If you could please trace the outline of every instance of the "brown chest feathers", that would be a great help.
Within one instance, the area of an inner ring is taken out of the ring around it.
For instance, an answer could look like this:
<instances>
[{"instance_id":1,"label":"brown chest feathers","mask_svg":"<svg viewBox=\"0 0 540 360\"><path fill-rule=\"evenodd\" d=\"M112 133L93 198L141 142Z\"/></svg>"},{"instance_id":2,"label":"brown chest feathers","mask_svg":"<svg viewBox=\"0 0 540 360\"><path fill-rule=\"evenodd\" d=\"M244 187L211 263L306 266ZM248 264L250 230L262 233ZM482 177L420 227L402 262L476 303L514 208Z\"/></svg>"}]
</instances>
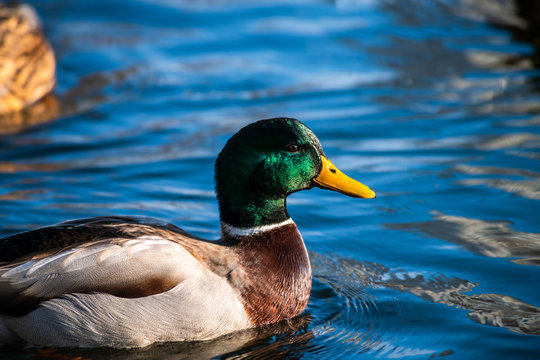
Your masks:
<instances>
[{"instance_id":1,"label":"brown chest feathers","mask_svg":"<svg viewBox=\"0 0 540 360\"><path fill-rule=\"evenodd\" d=\"M252 324L257 325L269 324L294 317L302 312L307 305L311 289L311 268L308 255L302 238L295 225L291 224L274 230L254 235L241 237L237 248L239 257L240 267L229 273L228 278L232 285L239 290L244 307Z\"/></svg>"}]
</instances>

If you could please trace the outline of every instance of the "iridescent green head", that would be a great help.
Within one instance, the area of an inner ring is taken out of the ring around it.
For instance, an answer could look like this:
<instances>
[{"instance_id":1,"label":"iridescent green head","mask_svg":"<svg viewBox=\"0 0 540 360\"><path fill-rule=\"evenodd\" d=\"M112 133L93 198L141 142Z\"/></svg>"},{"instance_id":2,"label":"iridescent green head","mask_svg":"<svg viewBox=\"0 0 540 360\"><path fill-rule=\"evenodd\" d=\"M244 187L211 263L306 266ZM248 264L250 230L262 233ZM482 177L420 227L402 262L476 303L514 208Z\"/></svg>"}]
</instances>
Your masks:
<instances>
[{"instance_id":1,"label":"iridescent green head","mask_svg":"<svg viewBox=\"0 0 540 360\"><path fill-rule=\"evenodd\" d=\"M222 221L237 227L248 227L272 224L286 220L288 216L285 204L286 197L292 193L317 186L340 191L352 196L363 197L375 197L367 195L348 192L332 183L317 181L326 171L334 178L341 176L326 159L322 148L317 138L312 131L298 120L287 118L276 118L255 122L245 127L231 137L218 157L215 164L216 189ZM350 181L357 182L347 177Z\"/></svg>"}]
</instances>

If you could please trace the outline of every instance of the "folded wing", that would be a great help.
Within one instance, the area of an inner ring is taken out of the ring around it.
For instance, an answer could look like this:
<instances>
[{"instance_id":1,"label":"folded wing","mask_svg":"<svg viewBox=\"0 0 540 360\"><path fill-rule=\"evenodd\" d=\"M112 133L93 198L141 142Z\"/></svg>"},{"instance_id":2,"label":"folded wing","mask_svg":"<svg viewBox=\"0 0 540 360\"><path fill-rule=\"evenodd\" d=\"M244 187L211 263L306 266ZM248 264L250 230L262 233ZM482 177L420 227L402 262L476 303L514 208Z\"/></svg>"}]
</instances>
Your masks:
<instances>
[{"instance_id":1,"label":"folded wing","mask_svg":"<svg viewBox=\"0 0 540 360\"><path fill-rule=\"evenodd\" d=\"M203 270L202 265L181 245L158 236L145 235L134 238L115 238L86 243L60 251L54 254L0 267L0 314L18 316L27 313L44 301L72 293L83 293L102 292L121 297L138 297L154 295L171 289L190 276L195 276Z\"/></svg>"}]
</instances>

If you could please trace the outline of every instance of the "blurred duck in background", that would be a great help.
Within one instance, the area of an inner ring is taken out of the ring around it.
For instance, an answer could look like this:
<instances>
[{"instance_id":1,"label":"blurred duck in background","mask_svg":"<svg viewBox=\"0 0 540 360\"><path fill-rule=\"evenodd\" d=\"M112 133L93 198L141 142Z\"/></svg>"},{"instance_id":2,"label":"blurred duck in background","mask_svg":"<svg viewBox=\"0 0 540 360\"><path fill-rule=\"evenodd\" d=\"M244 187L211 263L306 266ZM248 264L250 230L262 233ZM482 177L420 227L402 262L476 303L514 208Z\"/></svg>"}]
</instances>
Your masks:
<instances>
[{"instance_id":1,"label":"blurred duck in background","mask_svg":"<svg viewBox=\"0 0 540 360\"><path fill-rule=\"evenodd\" d=\"M90 108L106 100L102 93L104 88L112 84L118 84L124 81L127 75L134 71L130 68L107 74L97 73L81 78L76 86L58 96L53 91L56 81L56 64L54 52L49 42L44 35L39 17L34 9L26 4L18 4L8 3L0 1L0 136L10 135L24 131L35 125L46 123L54 120L62 116L67 116Z\"/></svg>"},{"instance_id":2,"label":"blurred duck in background","mask_svg":"<svg viewBox=\"0 0 540 360\"><path fill-rule=\"evenodd\" d=\"M0 1L0 114L5 114L22 110L37 102L52 91L56 81L55 57L51 46L44 36L39 18L34 9L30 6L25 4L15 5L6 5Z\"/></svg>"},{"instance_id":3,"label":"blurred duck in background","mask_svg":"<svg viewBox=\"0 0 540 360\"><path fill-rule=\"evenodd\" d=\"M44 36L38 15L31 6L24 4L7 5L0 0L0 135L7 135L23 131L32 126L54 120L59 116L60 110L59 101L52 91L56 82L56 67L54 53L50 44Z\"/></svg>"}]
</instances>

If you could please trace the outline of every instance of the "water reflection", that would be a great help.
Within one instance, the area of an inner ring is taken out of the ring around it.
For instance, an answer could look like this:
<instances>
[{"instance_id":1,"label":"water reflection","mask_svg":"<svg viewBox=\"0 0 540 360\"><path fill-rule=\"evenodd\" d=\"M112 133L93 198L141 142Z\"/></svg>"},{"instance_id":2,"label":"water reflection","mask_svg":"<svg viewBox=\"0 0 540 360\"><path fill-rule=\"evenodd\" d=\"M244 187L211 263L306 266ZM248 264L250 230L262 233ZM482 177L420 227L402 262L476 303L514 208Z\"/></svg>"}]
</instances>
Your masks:
<instances>
[{"instance_id":1,"label":"water reflection","mask_svg":"<svg viewBox=\"0 0 540 360\"><path fill-rule=\"evenodd\" d=\"M505 65L510 66L514 64L527 64L536 69L540 69L540 3L537 1L523 0L513 0L514 12L522 21L522 23L489 21L494 25L509 31L512 33L513 41L527 43L531 45L533 50L530 54L525 54L515 55L507 60ZM530 77L528 81L531 82L538 93L540 90L540 76L536 75ZM498 1L503 3L503 1Z\"/></svg>"},{"instance_id":2,"label":"water reflection","mask_svg":"<svg viewBox=\"0 0 540 360\"><path fill-rule=\"evenodd\" d=\"M439 238L464 247L470 251L486 256L493 257L535 257L540 256L540 234L523 232L512 229L510 221L486 221L458 216L448 215L434 211L433 213L433 220L422 222L398 223L388 223L384 225L389 229L410 231L423 233L431 237Z\"/></svg>"},{"instance_id":3,"label":"water reflection","mask_svg":"<svg viewBox=\"0 0 540 360\"><path fill-rule=\"evenodd\" d=\"M531 97L531 90L538 89L539 79L537 71L540 57L538 23L533 11L535 6L531 1L519 1L490 0L476 1L464 0L452 2L434 1L422 5L420 10L417 2L410 0L401 1L388 0L381 2L381 8L395 15L399 27L389 29L382 34L384 40L368 47L368 51L386 66L396 70L395 84L400 91L398 99L383 95L375 99L387 106L401 105L398 109L415 111L414 119L434 114L439 120L446 114L461 117L482 114L489 115L511 113L522 114L527 113L532 114L540 112L539 100ZM485 31L485 22L506 31ZM363 50L360 42L354 40L347 43ZM411 87L425 92L415 93L405 90ZM508 42L508 30L513 35L515 42Z\"/></svg>"},{"instance_id":4,"label":"water reflection","mask_svg":"<svg viewBox=\"0 0 540 360\"><path fill-rule=\"evenodd\" d=\"M534 54L531 58L535 68L540 69L540 3L536 1L522 0L514 0L517 6L517 12L527 23L527 27L523 32L515 31L514 36L517 41L528 41L534 48ZM536 79L538 85L538 76Z\"/></svg>"},{"instance_id":5,"label":"water reflection","mask_svg":"<svg viewBox=\"0 0 540 360\"><path fill-rule=\"evenodd\" d=\"M121 97L125 97L126 93L114 94L115 95L105 93L108 88L113 88L120 89L126 82L128 78L136 73L136 68L129 68L105 73L98 72L83 77L78 81L77 85L60 95L51 93L36 103L29 106L21 110L2 114L0 112L0 135L8 135L18 133L26 130L34 126L47 123L58 119L75 115L92 109L103 103L117 100Z\"/></svg>"},{"instance_id":6,"label":"water reflection","mask_svg":"<svg viewBox=\"0 0 540 360\"><path fill-rule=\"evenodd\" d=\"M483 67L489 67L495 69L519 69L523 70L532 69L540 69L540 5L539 1L521 0L506 1L504 0L462 0L461 2L465 4L468 11L462 12L463 16L468 17L491 24L493 26L504 30L510 32L514 43L529 44L533 51L524 51L517 54L513 53L505 54L488 50L475 52L470 58L473 63ZM540 90L540 76L534 75L527 77L526 81L534 86L537 92Z\"/></svg>"},{"instance_id":7,"label":"water reflection","mask_svg":"<svg viewBox=\"0 0 540 360\"><path fill-rule=\"evenodd\" d=\"M466 180L462 180L457 183L470 186L481 185L486 185L490 187L499 189L531 199L536 200L540 200L540 179L530 180L520 180L498 179L470 179Z\"/></svg>"},{"instance_id":8,"label":"water reflection","mask_svg":"<svg viewBox=\"0 0 540 360\"><path fill-rule=\"evenodd\" d=\"M515 133L513 134L508 134L496 136L485 136L482 138L478 139L479 141L473 144L468 145L481 150L494 150L510 148L535 149L540 148L540 135L535 134L531 133Z\"/></svg>"},{"instance_id":9,"label":"water reflection","mask_svg":"<svg viewBox=\"0 0 540 360\"><path fill-rule=\"evenodd\" d=\"M313 349L311 341L314 337L313 332L306 330L312 318L307 314L294 319L260 328L237 332L209 341L154 344L145 348L139 349L118 350L112 349L47 349L31 348L17 351L20 357L22 351L29 357L49 359L91 359L95 360L106 359L130 360L143 359L170 359L174 360L193 359L208 359L218 357L225 359L301 359L303 353ZM10 355L5 350L2 355Z\"/></svg>"},{"instance_id":10,"label":"water reflection","mask_svg":"<svg viewBox=\"0 0 540 360\"><path fill-rule=\"evenodd\" d=\"M7 135L17 133L34 126L52 121L58 117L60 112L58 99L52 94L50 94L36 103L20 111L12 112L4 114L0 114L0 135Z\"/></svg>"},{"instance_id":11,"label":"water reflection","mask_svg":"<svg viewBox=\"0 0 540 360\"><path fill-rule=\"evenodd\" d=\"M19 162L0 162L0 173L11 173L31 171L42 171L46 172L58 170L62 168L60 165L52 164L41 163L35 164L23 164Z\"/></svg>"},{"instance_id":12,"label":"water reflection","mask_svg":"<svg viewBox=\"0 0 540 360\"><path fill-rule=\"evenodd\" d=\"M507 328L512 331L520 333L540 335L540 308L520 301L512 297L502 294L475 294L470 292L479 284L474 284L464 279L442 275L430 275L404 272L398 269L392 269L377 263L362 262L352 259L335 256L327 256L311 253L315 277L332 278L332 288L348 288L359 282L360 288L367 287L375 288L382 287L413 294L427 301L458 307L467 311L470 319L481 324ZM377 326L388 326L388 322L382 322L377 325L377 319L369 329L374 332L371 337L382 340L387 337L385 333L388 329L377 329ZM380 304L377 299L363 300L376 306L370 312L380 311ZM347 294L352 303L360 295Z\"/></svg>"},{"instance_id":13,"label":"water reflection","mask_svg":"<svg viewBox=\"0 0 540 360\"><path fill-rule=\"evenodd\" d=\"M378 299L367 291L374 283L383 270L383 266L372 263L366 264L372 271L360 271L355 267L355 263L349 259L323 255L310 251L310 256L314 277L325 285L326 291L331 288L332 292L319 292L313 291L309 310L316 314L313 331L326 342L338 342L346 345L342 350L348 353L381 352L390 353L397 350L401 344L394 344L395 329L390 319L394 317L398 311L396 303L389 299Z\"/></svg>"},{"instance_id":14,"label":"water reflection","mask_svg":"<svg viewBox=\"0 0 540 360\"><path fill-rule=\"evenodd\" d=\"M485 185L534 200L540 200L540 173L524 169L502 168L481 166L463 165L457 165L451 170L461 173L475 175L502 175L526 177L531 179L520 180L508 178L493 178L493 176L486 178L479 178L465 179L457 181L458 184L469 186Z\"/></svg>"}]
</instances>

